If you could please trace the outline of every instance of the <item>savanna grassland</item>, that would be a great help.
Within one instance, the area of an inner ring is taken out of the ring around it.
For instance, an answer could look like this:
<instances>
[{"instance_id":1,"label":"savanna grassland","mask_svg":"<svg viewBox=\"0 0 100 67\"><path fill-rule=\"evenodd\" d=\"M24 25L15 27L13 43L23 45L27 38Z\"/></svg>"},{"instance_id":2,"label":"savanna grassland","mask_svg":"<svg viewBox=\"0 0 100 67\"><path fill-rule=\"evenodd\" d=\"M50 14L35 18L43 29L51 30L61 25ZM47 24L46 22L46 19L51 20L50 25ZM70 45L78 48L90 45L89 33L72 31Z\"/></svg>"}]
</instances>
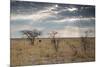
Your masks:
<instances>
[{"instance_id":1,"label":"savanna grassland","mask_svg":"<svg viewBox=\"0 0 100 67\"><path fill-rule=\"evenodd\" d=\"M11 49L10 47L11 51L11 66L16 66L31 65L49 64L67 63L80 62L86 62L95 61L95 38L93 37L89 37L84 39L86 40L85 43L83 43L82 38L56 38L58 47L57 51L55 50L54 45L51 41L51 39L49 38L36 38L33 46L32 43L31 45L30 40L26 39L19 39L15 38L11 39ZM85 45L85 49L84 51L84 46L82 45Z\"/></svg>"}]
</instances>

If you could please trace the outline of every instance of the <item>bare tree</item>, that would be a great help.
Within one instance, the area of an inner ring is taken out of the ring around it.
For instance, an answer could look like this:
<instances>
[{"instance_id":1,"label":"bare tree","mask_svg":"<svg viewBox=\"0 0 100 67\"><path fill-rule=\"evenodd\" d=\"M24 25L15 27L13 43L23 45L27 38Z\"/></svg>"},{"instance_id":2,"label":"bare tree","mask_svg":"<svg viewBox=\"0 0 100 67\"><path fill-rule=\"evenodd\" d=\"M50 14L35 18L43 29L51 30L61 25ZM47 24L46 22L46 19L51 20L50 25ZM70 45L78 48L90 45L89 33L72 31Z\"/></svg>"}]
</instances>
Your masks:
<instances>
[{"instance_id":1,"label":"bare tree","mask_svg":"<svg viewBox=\"0 0 100 67\"><path fill-rule=\"evenodd\" d=\"M89 47L88 41L88 37L92 35L90 34L93 34L93 31L91 30L87 30L82 33L85 35L81 37L82 46L84 53L86 53L87 47L88 45Z\"/></svg>"},{"instance_id":2,"label":"bare tree","mask_svg":"<svg viewBox=\"0 0 100 67\"><path fill-rule=\"evenodd\" d=\"M51 38L51 43L53 43L55 50L58 51L58 40L56 38L56 34L57 36L58 32L54 31L50 32L49 34Z\"/></svg>"},{"instance_id":3,"label":"bare tree","mask_svg":"<svg viewBox=\"0 0 100 67\"><path fill-rule=\"evenodd\" d=\"M22 34L27 36L27 38L32 42L30 43L34 45L35 38L41 35L42 33L42 32L36 29L35 29L31 31L29 30L25 30L21 31Z\"/></svg>"}]
</instances>

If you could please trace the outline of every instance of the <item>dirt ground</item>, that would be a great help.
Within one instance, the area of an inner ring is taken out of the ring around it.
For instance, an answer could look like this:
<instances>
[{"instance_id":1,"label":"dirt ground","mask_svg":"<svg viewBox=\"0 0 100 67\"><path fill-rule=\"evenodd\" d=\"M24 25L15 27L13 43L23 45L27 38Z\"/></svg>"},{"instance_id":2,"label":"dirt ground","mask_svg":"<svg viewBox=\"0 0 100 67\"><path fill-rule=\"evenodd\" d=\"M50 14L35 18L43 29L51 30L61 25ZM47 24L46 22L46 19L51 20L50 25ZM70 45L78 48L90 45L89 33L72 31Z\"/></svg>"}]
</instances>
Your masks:
<instances>
[{"instance_id":1,"label":"dirt ground","mask_svg":"<svg viewBox=\"0 0 100 67\"><path fill-rule=\"evenodd\" d=\"M95 61L95 38L91 38L93 37L85 39L87 40L87 43L85 43L86 45L86 49L84 52L83 48L83 44L81 40L81 38L56 38L56 39L58 42L58 51L55 50L54 45L54 43L53 45L50 38L37 38L36 37L35 42L33 46L30 41L27 39L11 39L11 47L10 49L11 53L10 58L11 56L11 66L21 66L34 65L47 64L51 64L66 63L82 62L86 62Z\"/></svg>"}]
</instances>

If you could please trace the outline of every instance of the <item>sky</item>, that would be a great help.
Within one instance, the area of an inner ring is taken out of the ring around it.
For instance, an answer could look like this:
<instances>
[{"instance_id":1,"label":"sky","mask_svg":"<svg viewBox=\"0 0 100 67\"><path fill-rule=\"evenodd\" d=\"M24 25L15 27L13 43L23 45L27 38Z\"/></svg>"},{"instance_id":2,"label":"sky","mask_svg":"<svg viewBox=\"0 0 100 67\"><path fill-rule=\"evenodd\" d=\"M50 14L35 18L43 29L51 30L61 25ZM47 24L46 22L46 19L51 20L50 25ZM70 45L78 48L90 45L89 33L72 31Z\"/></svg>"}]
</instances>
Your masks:
<instances>
[{"instance_id":1,"label":"sky","mask_svg":"<svg viewBox=\"0 0 100 67\"><path fill-rule=\"evenodd\" d=\"M85 36L85 31L91 31L88 36L90 37L94 37L95 35L95 6L89 5L82 5L66 4L49 3L37 2L30 2L26 1L28 2L22 1L13 1L15 0L11 1L11 12L10 23L11 29L10 34L11 32L11 38L22 38L23 36L21 32L19 31L26 30L31 30L36 29L42 31L43 34L39 37L49 37L49 33L53 31L57 31L59 33L55 36L58 37L80 37Z\"/></svg>"}]
</instances>

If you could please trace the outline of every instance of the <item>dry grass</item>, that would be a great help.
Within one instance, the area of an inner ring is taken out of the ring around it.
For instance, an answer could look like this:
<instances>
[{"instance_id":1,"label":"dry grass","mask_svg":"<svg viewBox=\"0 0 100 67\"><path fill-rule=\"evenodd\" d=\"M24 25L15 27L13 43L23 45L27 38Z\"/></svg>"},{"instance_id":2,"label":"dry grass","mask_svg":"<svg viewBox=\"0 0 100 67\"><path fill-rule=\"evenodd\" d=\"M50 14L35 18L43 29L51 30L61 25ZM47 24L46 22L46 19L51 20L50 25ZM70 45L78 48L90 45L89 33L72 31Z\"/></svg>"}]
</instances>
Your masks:
<instances>
[{"instance_id":1,"label":"dry grass","mask_svg":"<svg viewBox=\"0 0 100 67\"><path fill-rule=\"evenodd\" d=\"M52 64L59 63L66 63L77 62L81 62L94 61L95 59L95 38L88 38L87 41L88 41L87 46L88 44L87 49L85 54L84 51L82 49L82 43L80 38L61 38L57 39L59 40L58 46L59 44L58 49L58 51L56 52L52 43L51 44L51 40L48 38L49 39L43 38L39 38L41 39L36 39L35 42L34 46L32 45L31 44L29 40L25 39L11 39L11 65L16 66L25 65L29 65L44 64L50 64L54 63ZM38 41L41 40L41 42Z\"/></svg>"}]
</instances>

